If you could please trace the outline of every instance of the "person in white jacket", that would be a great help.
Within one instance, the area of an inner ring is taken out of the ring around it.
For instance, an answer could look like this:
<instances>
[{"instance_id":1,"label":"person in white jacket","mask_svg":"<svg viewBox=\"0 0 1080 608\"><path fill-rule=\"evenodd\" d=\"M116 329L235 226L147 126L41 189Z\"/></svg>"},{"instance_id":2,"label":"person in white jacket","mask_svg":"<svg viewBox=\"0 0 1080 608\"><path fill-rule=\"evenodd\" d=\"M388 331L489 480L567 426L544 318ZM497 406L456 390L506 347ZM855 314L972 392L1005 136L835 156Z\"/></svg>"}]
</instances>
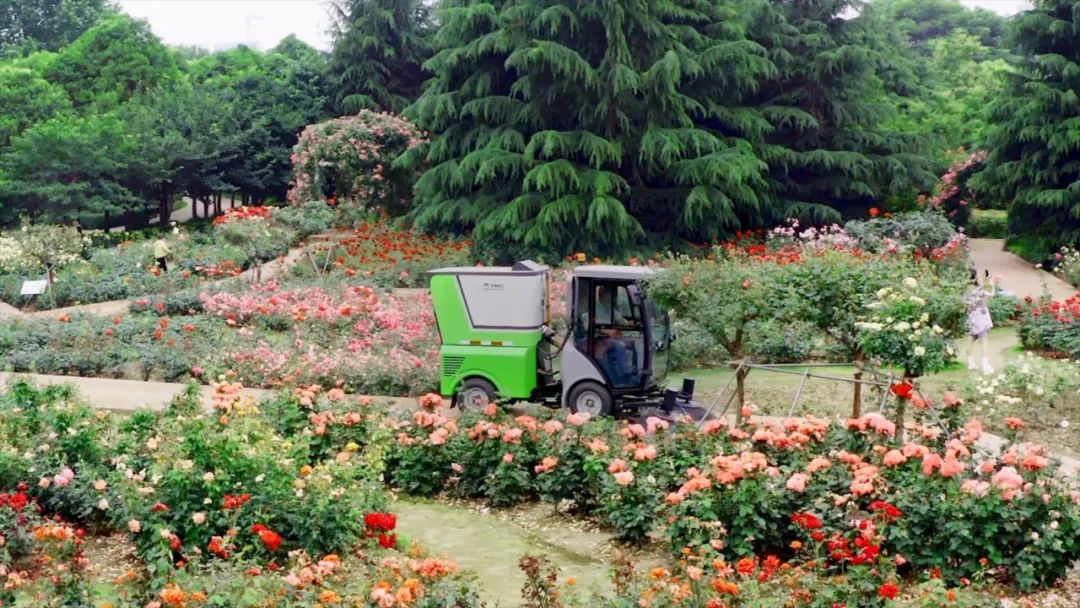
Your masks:
<instances>
[{"instance_id":1,"label":"person in white jacket","mask_svg":"<svg viewBox=\"0 0 1080 608\"><path fill-rule=\"evenodd\" d=\"M971 272L972 288L967 292L964 299L967 310L967 319L969 334L972 339L968 360L968 368L974 370L980 369L976 362L976 349L981 353L981 369L986 374L992 373L993 369L989 362L988 351L988 334L993 325L988 305L989 299L995 295L1000 278L996 277L989 281L989 272L985 271L985 279L980 283L977 271L972 267Z\"/></svg>"}]
</instances>

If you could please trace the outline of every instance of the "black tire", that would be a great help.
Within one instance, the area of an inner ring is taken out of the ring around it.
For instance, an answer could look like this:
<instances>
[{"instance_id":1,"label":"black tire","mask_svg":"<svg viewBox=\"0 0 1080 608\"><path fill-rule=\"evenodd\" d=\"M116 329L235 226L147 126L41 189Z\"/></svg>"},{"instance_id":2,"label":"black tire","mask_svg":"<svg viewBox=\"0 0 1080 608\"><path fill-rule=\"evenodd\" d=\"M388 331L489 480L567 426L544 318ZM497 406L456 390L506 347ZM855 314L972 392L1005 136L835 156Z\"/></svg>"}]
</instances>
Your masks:
<instances>
[{"instance_id":1,"label":"black tire","mask_svg":"<svg viewBox=\"0 0 1080 608\"><path fill-rule=\"evenodd\" d=\"M602 384L592 381L584 381L574 386L567 397L567 405L572 413L588 413L594 417L603 416L611 416L614 410L614 400L609 390Z\"/></svg>"},{"instance_id":2,"label":"black tire","mask_svg":"<svg viewBox=\"0 0 1080 608\"><path fill-rule=\"evenodd\" d=\"M494 403L498 401L498 394L495 386L490 382L482 378L474 377L470 377L463 382L459 390L457 404L462 410L471 408L482 409L490 403Z\"/></svg>"}]
</instances>

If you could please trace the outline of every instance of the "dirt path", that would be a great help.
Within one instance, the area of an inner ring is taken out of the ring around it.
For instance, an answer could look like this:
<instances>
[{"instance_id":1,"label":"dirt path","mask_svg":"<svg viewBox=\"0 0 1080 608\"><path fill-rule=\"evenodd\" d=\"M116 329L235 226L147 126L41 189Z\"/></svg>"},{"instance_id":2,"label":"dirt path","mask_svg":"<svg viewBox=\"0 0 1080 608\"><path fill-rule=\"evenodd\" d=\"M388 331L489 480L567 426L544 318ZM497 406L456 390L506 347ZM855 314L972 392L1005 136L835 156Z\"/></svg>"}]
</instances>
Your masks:
<instances>
[{"instance_id":1,"label":"dirt path","mask_svg":"<svg viewBox=\"0 0 1080 608\"><path fill-rule=\"evenodd\" d=\"M1039 297L1046 289L1055 300L1064 300L1076 294L1077 290L1064 281L1040 269L1016 255L1004 250L1004 241L999 239L976 239L970 240L972 262L980 274L989 269L991 276L996 275L1002 278L1002 287L1011 291L1022 297L1026 296Z\"/></svg>"}]
</instances>

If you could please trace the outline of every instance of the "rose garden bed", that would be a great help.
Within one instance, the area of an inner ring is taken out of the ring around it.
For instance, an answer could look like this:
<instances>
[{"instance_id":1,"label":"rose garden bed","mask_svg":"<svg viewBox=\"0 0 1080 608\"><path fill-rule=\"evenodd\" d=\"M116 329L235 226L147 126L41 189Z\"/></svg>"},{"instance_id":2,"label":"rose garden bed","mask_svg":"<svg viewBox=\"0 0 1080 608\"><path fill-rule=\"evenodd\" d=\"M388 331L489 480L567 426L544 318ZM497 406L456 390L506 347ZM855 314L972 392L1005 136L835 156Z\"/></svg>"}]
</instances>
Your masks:
<instances>
[{"instance_id":1,"label":"rose garden bed","mask_svg":"<svg viewBox=\"0 0 1080 608\"><path fill-rule=\"evenodd\" d=\"M67 389L14 384L0 399L0 485L8 489L0 508L8 552L0 556L8 577L5 601L126 606L162 605L261 606L275 596L287 605L478 606L473 584L455 575L449 561L424 556L397 526L382 479L407 492L482 498L497 506L541 499L597 521L626 539L662 543L672 555L670 565L637 574L617 564L614 593L597 599L554 582L541 561L527 560L526 603L558 593L567 605L616 605L644 600L651 605L737 605L766 599L793 606L827 606L839 601L851 606L934 605L933 598L956 597L970 605L994 605L978 589L993 582L1027 590L1052 584L1080 556L1080 491L1055 473L1053 460L1043 447L1012 442L999 454L982 454L974 445L982 427L958 406L947 411L947 429L912 421L903 439L889 421L872 415L840 425L814 419L769 421L751 418L743 425L632 424L553 415L516 415L495 409L448 419L437 398L422 398L419 410L392 418L379 404L347 397L339 389L299 388L259 405L237 398L238 385L219 384L211 413L189 395L160 416L143 411L125 419L92 411ZM139 566L110 584L88 584L81 559L83 533L126 533L135 546Z\"/></svg>"}]
</instances>

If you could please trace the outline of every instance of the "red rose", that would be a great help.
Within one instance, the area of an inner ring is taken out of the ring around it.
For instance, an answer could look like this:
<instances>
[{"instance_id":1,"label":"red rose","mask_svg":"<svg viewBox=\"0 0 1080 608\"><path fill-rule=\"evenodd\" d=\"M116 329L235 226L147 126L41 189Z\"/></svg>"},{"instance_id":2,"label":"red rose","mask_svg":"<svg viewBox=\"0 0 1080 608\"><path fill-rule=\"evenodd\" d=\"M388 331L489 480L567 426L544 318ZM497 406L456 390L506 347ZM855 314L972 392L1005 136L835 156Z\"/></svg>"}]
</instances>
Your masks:
<instances>
[{"instance_id":1,"label":"red rose","mask_svg":"<svg viewBox=\"0 0 1080 608\"><path fill-rule=\"evenodd\" d=\"M378 539L379 545L386 549L390 549L396 546L396 534L386 534L384 533L379 535Z\"/></svg>"},{"instance_id":2,"label":"red rose","mask_svg":"<svg viewBox=\"0 0 1080 608\"><path fill-rule=\"evenodd\" d=\"M907 382L899 382L892 385L891 392L900 399L910 399L914 388L912 384Z\"/></svg>"},{"instance_id":3,"label":"red rose","mask_svg":"<svg viewBox=\"0 0 1080 608\"><path fill-rule=\"evenodd\" d=\"M878 217L878 216L880 212L878 208L874 207L873 207L869 209L869 213L870 217L874 218Z\"/></svg>"},{"instance_id":4,"label":"red rose","mask_svg":"<svg viewBox=\"0 0 1080 608\"><path fill-rule=\"evenodd\" d=\"M797 513L791 516L791 521L800 527L805 530L816 530L821 528L822 524L821 520L811 513Z\"/></svg>"},{"instance_id":5,"label":"red rose","mask_svg":"<svg viewBox=\"0 0 1080 608\"><path fill-rule=\"evenodd\" d=\"M153 505L151 509L152 512L167 512L169 511L168 507L164 504L159 502Z\"/></svg>"},{"instance_id":6,"label":"red rose","mask_svg":"<svg viewBox=\"0 0 1080 608\"><path fill-rule=\"evenodd\" d=\"M281 536L274 532L268 529L264 529L258 533L258 534L263 543L272 551L277 551L283 540Z\"/></svg>"},{"instance_id":7,"label":"red rose","mask_svg":"<svg viewBox=\"0 0 1080 608\"><path fill-rule=\"evenodd\" d=\"M886 582L881 585L878 590L878 595L883 598L888 599L894 599L898 594L899 590L896 584L890 582Z\"/></svg>"}]
</instances>

